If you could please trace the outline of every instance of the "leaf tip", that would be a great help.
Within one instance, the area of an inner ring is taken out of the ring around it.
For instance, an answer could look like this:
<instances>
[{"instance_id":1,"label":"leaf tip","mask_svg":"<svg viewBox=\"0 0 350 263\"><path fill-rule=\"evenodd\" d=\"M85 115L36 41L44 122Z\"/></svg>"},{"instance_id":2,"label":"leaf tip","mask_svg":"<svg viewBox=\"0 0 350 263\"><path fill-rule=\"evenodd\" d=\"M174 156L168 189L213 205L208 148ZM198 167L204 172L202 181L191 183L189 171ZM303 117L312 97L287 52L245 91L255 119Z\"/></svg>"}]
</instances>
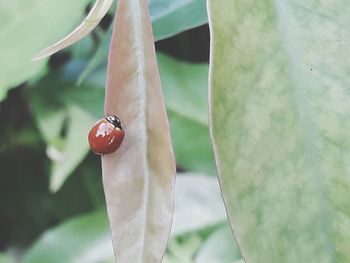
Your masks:
<instances>
[{"instance_id":1,"label":"leaf tip","mask_svg":"<svg viewBox=\"0 0 350 263\"><path fill-rule=\"evenodd\" d=\"M32 57L31 61L34 62L41 60L50 56L54 53L56 52L50 52L49 48L46 48L42 50L36 54Z\"/></svg>"},{"instance_id":2,"label":"leaf tip","mask_svg":"<svg viewBox=\"0 0 350 263\"><path fill-rule=\"evenodd\" d=\"M49 190L51 194L53 194L57 193L60 189L64 182L62 179L54 174L52 175L51 176L49 186Z\"/></svg>"}]
</instances>

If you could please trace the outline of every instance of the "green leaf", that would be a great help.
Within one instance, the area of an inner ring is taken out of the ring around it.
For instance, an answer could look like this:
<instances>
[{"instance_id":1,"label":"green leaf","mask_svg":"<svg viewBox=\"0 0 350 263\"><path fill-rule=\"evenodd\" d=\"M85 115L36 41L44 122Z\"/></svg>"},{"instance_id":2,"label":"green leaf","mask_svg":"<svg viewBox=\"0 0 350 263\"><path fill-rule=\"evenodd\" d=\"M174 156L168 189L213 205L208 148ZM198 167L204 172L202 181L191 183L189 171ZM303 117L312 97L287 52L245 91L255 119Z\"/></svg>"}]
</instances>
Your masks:
<instances>
[{"instance_id":1,"label":"green leaf","mask_svg":"<svg viewBox=\"0 0 350 263\"><path fill-rule=\"evenodd\" d=\"M226 221L226 215L224 206L221 198L219 186L216 177L206 176L196 174L186 173L177 175L175 191L175 211L172 230L172 235L176 236L195 231L208 227L216 225Z\"/></svg>"},{"instance_id":2,"label":"green leaf","mask_svg":"<svg viewBox=\"0 0 350 263\"><path fill-rule=\"evenodd\" d=\"M215 175L215 169L210 142L208 126L194 120L185 115L181 115L168 109L169 120L171 128L172 140L178 166L188 171L195 172L203 172L211 175Z\"/></svg>"},{"instance_id":3,"label":"green leaf","mask_svg":"<svg viewBox=\"0 0 350 263\"><path fill-rule=\"evenodd\" d=\"M215 170L209 134L208 123L207 94L208 64L193 64L177 61L159 53L158 61L165 100L170 120L172 135L172 139L175 151L177 163L186 170L214 174Z\"/></svg>"},{"instance_id":4,"label":"green leaf","mask_svg":"<svg viewBox=\"0 0 350 263\"><path fill-rule=\"evenodd\" d=\"M38 241L30 248L25 257L23 263L77 263L75 262L98 263L113 262L113 250L110 237L110 233L107 220L107 216L105 211L99 211L91 214L77 217L66 222L48 231L40 237ZM175 216L173 226L172 237L192 232L221 223L225 220L225 213L219 191L218 184L215 178L201 175L187 174L180 174L176 180L175 195ZM193 255L193 249L198 247L198 239L194 236L186 247L179 248L175 240L170 244L172 253L180 250Z\"/></svg>"},{"instance_id":5,"label":"green leaf","mask_svg":"<svg viewBox=\"0 0 350 263\"><path fill-rule=\"evenodd\" d=\"M103 211L78 217L77 217L66 222L53 229L46 232L29 250L23 259L23 263L44 263L48 262L53 263L73 263L82 262L86 263L113 262L113 252L107 220L106 213Z\"/></svg>"},{"instance_id":6,"label":"green leaf","mask_svg":"<svg viewBox=\"0 0 350 263\"><path fill-rule=\"evenodd\" d=\"M200 172L208 174L215 174L215 169L208 127L207 91L208 85L207 81L208 77L208 64L194 64L178 61L158 52L157 58L165 100L170 122L172 137L172 141L175 152L177 164L181 167L189 171ZM79 105L91 113L95 112L95 116L101 116L100 112L103 105L104 95L104 90L101 88L87 90L81 87L69 90L67 94L67 99ZM103 87L105 81L105 68L103 65L90 74L81 86L89 85ZM83 91L84 96L80 96Z\"/></svg>"},{"instance_id":7,"label":"green leaf","mask_svg":"<svg viewBox=\"0 0 350 263\"><path fill-rule=\"evenodd\" d=\"M92 125L94 124L95 120L94 118L82 109L74 105L70 105L68 109L68 120L67 135L65 139L63 149L59 153L60 157L53 161L50 182L50 190L54 192L58 191L61 187L67 178L71 173L79 164L84 159L86 155L89 151L89 145L87 139L87 135Z\"/></svg>"},{"instance_id":8,"label":"green leaf","mask_svg":"<svg viewBox=\"0 0 350 263\"><path fill-rule=\"evenodd\" d=\"M96 116L85 108L79 104L79 98L91 99L91 96L80 96L84 93L92 95L99 88L95 85L85 84L80 87L75 87L70 78L78 75L71 70L71 64L73 65L76 70L80 66L75 63L66 65L64 69L74 76L68 76L63 72L57 72L48 76L32 88L29 98L34 115L39 128L47 144L47 153L52 162L51 168L50 185L51 191L55 192L59 190L65 181L74 170L81 162L89 151L89 147L87 139L87 135L90 128L96 120ZM101 106L95 111L100 112L102 107L102 100L100 104L90 100L85 103L90 103L94 106ZM73 98L78 95L75 102Z\"/></svg>"},{"instance_id":9,"label":"green leaf","mask_svg":"<svg viewBox=\"0 0 350 263\"><path fill-rule=\"evenodd\" d=\"M57 42L49 46L42 50L33 57L33 60L39 60L47 57L75 43L80 40L86 36L97 26L108 11L112 4L114 0L96 0L90 11L85 18L81 24L65 37Z\"/></svg>"},{"instance_id":10,"label":"green leaf","mask_svg":"<svg viewBox=\"0 0 350 263\"><path fill-rule=\"evenodd\" d=\"M155 40L160 40L177 34L181 32L201 25L207 23L206 2L205 0L179 0L175 1L161 0L150 0L150 9Z\"/></svg>"},{"instance_id":11,"label":"green leaf","mask_svg":"<svg viewBox=\"0 0 350 263\"><path fill-rule=\"evenodd\" d=\"M0 75L0 101L5 97L8 89L21 83L38 73L44 66L46 62L44 61L34 63L31 60L33 56L39 49L65 34L78 22L82 15L86 6L89 1L85 0L70 1L66 0L60 1L43 1L39 0L15 2L11 0L3 0L0 4L0 66L1 70Z\"/></svg>"},{"instance_id":12,"label":"green leaf","mask_svg":"<svg viewBox=\"0 0 350 263\"><path fill-rule=\"evenodd\" d=\"M109 29L106 34L105 32L100 45L93 56L90 60L86 67L79 77L77 81L78 85L82 84L89 75L93 73L96 69L100 67L104 67L107 63L108 53L111 39L112 31L113 33L113 28L111 25Z\"/></svg>"},{"instance_id":13,"label":"green leaf","mask_svg":"<svg viewBox=\"0 0 350 263\"><path fill-rule=\"evenodd\" d=\"M208 126L207 105L207 90L208 86L207 82L208 72L208 64L192 64L178 61L162 54L158 54L157 58L160 67L160 71L166 103L169 110L178 114L186 117L204 126Z\"/></svg>"},{"instance_id":14,"label":"green leaf","mask_svg":"<svg viewBox=\"0 0 350 263\"><path fill-rule=\"evenodd\" d=\"M175 35L181 32L201 25L207 23L207 17L205 4L206 0L179 0L175 1L161 0L150 0L150 11L151 15L154 39L156 41ZM79 79L78 83L82 83L86 77L98 67L107 63L108 50L113 29L111 26L103 38L100 46Z\"/></svg>"},{"instance_id":15,"label":"green leaf","mask_svg":"<svg viewBox=\"0 0 350 263\"><path fill-rule=\"evenodd\" d=\"M170 239L168 246L167 252L165 255L163 262L166 263L192 263L193 261L192 259L197 251L198 247L200 247L202 240L201 236L197 233L192 233L183 237L175 238Z\"/></svg>"},{"instance_id":16,"label":"green leaf","mask_svg":"<svg viewBox=\"0 0 350 263\"><path fill-rule=\"evenodd\" d=\"M59 140L61 131L63 127L66 116L66 112L61 108L51 107L44 108L48 104L36 96L31 96L31 107L35 115L35 119L39 129L45 141L48 145L54 145L59 147L61 143L61 140ZM54 108L56 109L56 111L53 109Z\"/></svg>"},{"instance_id":17,"label":"green leaf","mask_svg":"<svg viewBox=\"0 0 350 263\"><path fill-rule=\"evenodd\" d=\"M242 259L241 258L240 252L237 246L230 228L229 225L225 225L217 230L204 242L202 246L197 253L196 260L195 258L195 263L230 263L235 262Z\"/></svg>"},{"instance_id":18,"label":"green leaf","mask_svg":"<svg viewBox=\"0 0 350 263\"><path fill-rule=\"evenodd\" d=\"M80 87L74 84L86 62L81 60L73 60L54 74L50 74L44 79L34 85L29 94L32 109L39 128L48 146L48 151L52 160L51 181L51 191L57 191L89 151L86 136L88 130L93 121L103 116L104 87L105 83L106 67L100 67L87 77L84 83ZM165 99L170 119L172 138L178 165L190 171L201 172L213 175L215 170L210 142L207 120L207 80L208 64L190 64L174 60L159 53L158 60ZM62 130L66 130L66 135L62 136ZM184 138L193 138L185 141ZM77 111L81 113L73 113Z\"/></svg>"},{"instance_id":19,"label":"green leaf","mask_svg":"<svg viewBox=\"0 0 350 263\"><path fill-rule=\"evenodd\" d=\"M8 255L3 253L0 253L0 263L11 263L13 262L12 258Z\"/></svg>"},{"instance_id":20,"label":"green leaf","mask_svg":"<svg viewBox=\"0 0 350 263\"><path fill-rule=\"evenodd\" d=\"M307 0L303 1L266 0L223 1L209 0L210 23L212 36L210 98L212 134L221 185L230 220L243 255L247 262L311 262L350 262L350 200L348 196L350 189L349 177L350 119L349 73L350 63L346 58L350 56L349 6L344 0L320 1Z\"/></svg>"}]
</instances>

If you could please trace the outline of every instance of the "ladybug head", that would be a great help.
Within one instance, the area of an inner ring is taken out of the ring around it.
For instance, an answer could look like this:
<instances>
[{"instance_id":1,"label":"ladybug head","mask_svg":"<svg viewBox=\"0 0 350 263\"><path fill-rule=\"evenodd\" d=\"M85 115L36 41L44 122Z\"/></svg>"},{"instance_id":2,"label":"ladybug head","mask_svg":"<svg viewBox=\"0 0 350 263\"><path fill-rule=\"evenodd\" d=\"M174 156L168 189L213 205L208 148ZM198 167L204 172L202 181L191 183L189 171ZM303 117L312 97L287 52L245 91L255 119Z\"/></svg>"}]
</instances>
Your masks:
<instances>
[{"instance_id":1,"label":"ladybug head","mask_svg":"<svg viewBox=\"0 0 350 263\"><path fill-rule=\"evenodd\" d=\"M109 115L111 116L107 116L105 119L110 123L114 125L115 127L121 129L119 130L124 130L122 129L122 125L120 120L117 116L113 115Z\"/></svg>"}]
</instances>

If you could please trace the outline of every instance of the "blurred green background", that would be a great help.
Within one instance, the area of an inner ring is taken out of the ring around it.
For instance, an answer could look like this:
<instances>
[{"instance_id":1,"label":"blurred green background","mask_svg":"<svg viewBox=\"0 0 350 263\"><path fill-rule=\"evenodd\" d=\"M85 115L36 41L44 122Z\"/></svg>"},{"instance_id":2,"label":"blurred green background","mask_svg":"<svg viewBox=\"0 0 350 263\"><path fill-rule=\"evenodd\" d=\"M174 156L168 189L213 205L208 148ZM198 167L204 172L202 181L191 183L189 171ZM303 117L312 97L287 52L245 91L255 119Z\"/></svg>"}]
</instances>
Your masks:
<instances>
[{"instance_id":1,"label":"blurred green background","mask_svg":"<svg viewBox=\"0 0 350 263\"><path fill-rule=\"evenodd\" d=\"M68 263L73 262L96 263L114 262L109 230L107 222L101 178L100 158L90 152L86 135L92 124L103 115L103 105L107 55L114 7L93 33L78 43L45 61L31 62L31 57L42 48L58 40L80 23L92 3L86 0L69 1L5 0L0 3L0 191L0 263ZM174 224L170 241L164 262L169 263L222 263L243 262L236 246L228 224L217 181L208 129L207 104L209 41L209 32L204 0L152 0L150 6L161 78L171 129L178 170Z\"/></svg>"}]
</instances>

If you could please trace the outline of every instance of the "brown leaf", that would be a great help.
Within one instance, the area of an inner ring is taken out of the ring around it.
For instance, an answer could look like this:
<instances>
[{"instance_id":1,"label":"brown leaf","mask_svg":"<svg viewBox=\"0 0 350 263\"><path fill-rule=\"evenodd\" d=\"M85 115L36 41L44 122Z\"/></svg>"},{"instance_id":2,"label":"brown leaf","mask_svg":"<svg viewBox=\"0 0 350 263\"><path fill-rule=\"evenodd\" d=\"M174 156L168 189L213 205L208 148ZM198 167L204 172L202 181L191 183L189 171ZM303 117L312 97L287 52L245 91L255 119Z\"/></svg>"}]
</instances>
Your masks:
<instances>
[{"instance_id":1,"label":"brown leaf","mask_svg":"<svg viewBox=\"0 0 350 263\"><path fill-rule=\"evenodd\" d=\"M173 211L173 192L175 172L175 163L169 135L169 128L161 88L155 53L151 24L146 0L119 0L109 57L105 110L105 114L115 114L122 120L126 135L125 139L121 147L116 153L102 157L103 177L108 212L111 226L114 246L118 263L156 263L162 260L170 231Z\"/></svg>"}]
</instances>

